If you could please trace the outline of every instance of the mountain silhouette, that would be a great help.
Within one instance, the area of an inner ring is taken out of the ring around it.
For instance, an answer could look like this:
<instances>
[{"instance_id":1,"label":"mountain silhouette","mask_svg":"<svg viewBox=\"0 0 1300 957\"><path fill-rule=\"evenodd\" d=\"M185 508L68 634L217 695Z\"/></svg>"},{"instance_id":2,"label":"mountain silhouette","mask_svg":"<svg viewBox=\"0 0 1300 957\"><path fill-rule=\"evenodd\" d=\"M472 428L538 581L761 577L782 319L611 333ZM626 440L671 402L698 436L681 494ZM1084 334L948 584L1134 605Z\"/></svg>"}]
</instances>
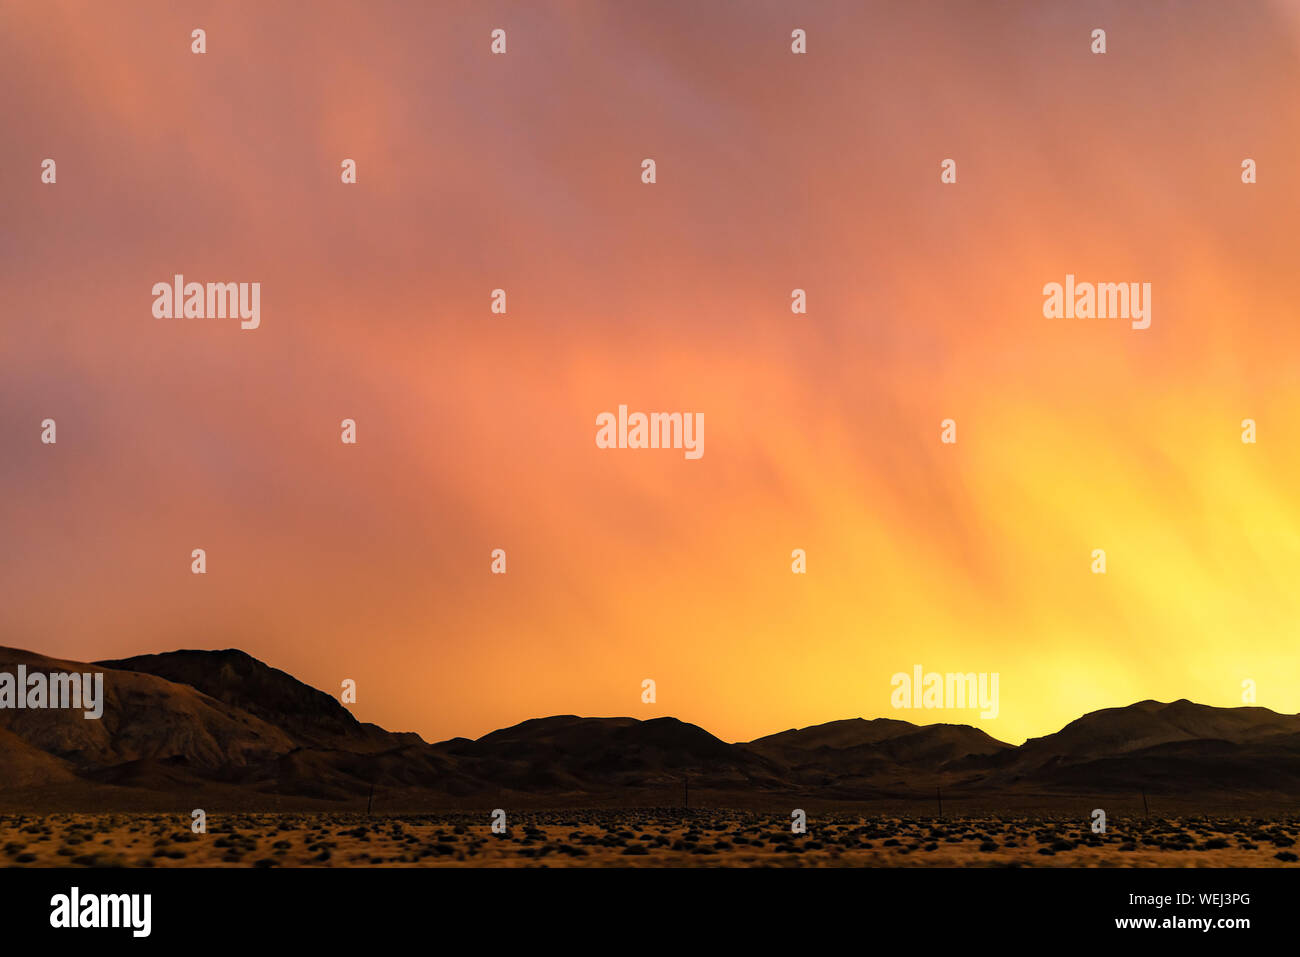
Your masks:
<instances>
[{"instance_id":1,"label":"mountain silhouette","mask_svg":"<svg viewBox=\"0 0 1300 957\"><path fill-rule=\"evenodd\" d=\"M1080 717L1054 734L1025 741L992 776L990 783L1011 788L1025 780L1043 786L1075 786L1094 780L1106 782L1110 787L1251 793L1295 793L1300 784L1300 715L1283 715L1261 707L1215 708L1180 699L1168 704L1147 699L1124 708L1103 709Z\"/></svg>"},{"instance_id":2,"label":"mountain silhouette","mask_svg":"<svg viewBox=\"0 0 1300 957\"><path fill-rule=\"evenodd\" d=\"M572 715L529 720L471 741L462 738L439 746L443 751L478 766L480 774L522 791L544 786L578 789L613 787L676 787L688 773L699 787L780 786L782 768L761 755L718 739L700 727L668 717L643 720L628 718L580 718Z\"/></svg>"},{"instance_id":3,"label":"mountain silhouette","mask_svg":"<svg viewBox=\"0 0 1300 957\"><path fill-rule=\"evenodd\" d=\"M364 724L333 697L255 659L242 651L231 649L220 651L182 651L95 662L96 666L153 675L197 689L204 694L253 715L281 729L302 747L342 747L348 750L385 750L404 744L425 743L417 734L395 735L373 724Z\"/></svg>"},{"instance_id":4,"label":"mountain silhouette","mask_svg":"<svg viewBox=\"0 0 1300 957\"><path fill-rule=\"evenodd\" d=\"M1216 708L1192 703L1144 701L1085 714L1055 733L1012 746L966 725L855 718L771 734L749 742L729 743L676 718L554 716L532 719L481 736L434 743L359 721L336 699L240 651L179 651L91 663L65 661L18 649L0 648L0 671L103 672L105 704L101 720L86 720L80 710L0 708L0 805L31 809L233 806L248 808L366 806L377 788L387 800L443 806L494 806L496 802L574 807L604 802L680 803L702 793L717 803L799 795L831 801L909 800L936 793L999 801L1019 797L1150 793L1289 803L1300 784L1300 718L1256 707Z\"/></svg>"},{"instance_id":5,"label":"mountain silhouette","mask_svg":"<svg viewBox=\"0 0 1300 957\"><path fill-rule=\"evenodd\" d=\"M789 761L837 761L854 752L879 756L903 766L919 766L939 768L968 757L995 754L1013 747L991 737L981 730L964 725L940 724L921 726L895 719L872 719L855 718L835 721L798 730L794 729L763 737L749 743L750 749Z\"/></svg>"}]
</instances>

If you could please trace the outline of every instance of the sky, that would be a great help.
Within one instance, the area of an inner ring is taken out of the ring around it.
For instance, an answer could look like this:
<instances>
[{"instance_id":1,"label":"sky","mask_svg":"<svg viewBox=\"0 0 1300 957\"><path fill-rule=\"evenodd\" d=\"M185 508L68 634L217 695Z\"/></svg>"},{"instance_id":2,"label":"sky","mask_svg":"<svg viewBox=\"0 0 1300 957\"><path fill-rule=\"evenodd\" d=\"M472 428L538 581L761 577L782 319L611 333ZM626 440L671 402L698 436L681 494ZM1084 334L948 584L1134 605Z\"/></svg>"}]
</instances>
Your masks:
<instances>
[{"instance_id":1,"label":"sky","mask_svg":"<svg viewBox=\"0 0 1300 957\"><path fill-rule=\"evenodd\" d=\"M440 741L551 714L676 716L731 741L853 716L970 723L1012 744L1054 731L1085 712L1151 698L1238 707L1250 679L1261 707L1300 712L1300 326L1296 320L1300 142L1300 18L1294 5L776 2L76 3L0 0L0 643L82 661L186 648L239 648L333 695L354 679L357 717ZM179 273L197 282L261 282L261 324L154 317L152 286ZM1091 282L1151 282L1152 323L1043 317L1043 286L1069 274ZM704 414L704 454L596 447L596 415L629 409ZM924 670L999 674L999 711L893 709L891 676ZM807 290L808 314L791 314L794 288ZM191 574L192 549L206 550L207 574ZM1256 160L1258 183L1241 183L1242 159ZM357 444L340 442L342 419L357 422ZM791 53L793 29L807 31L807 54ZM490 53L494 28L506 30L507 53ZM356 160L357 183L340 182L343 159ZM41 443L44 418L56 419L57 443ZM206 30L207 53L191 53L193 29ZM1093 29L1106 29L1107 52L1091 53ZM43 159L57 160L57 182L41 182ZM956 160L957 183L940 183L945 158ZM507 291L505 316L490 311L495 288ZM1241 442L1244 418L1257 421L1257 443ZM642 159L656 160L656 183L641 182Z\"/></svg>"}]
</instances>

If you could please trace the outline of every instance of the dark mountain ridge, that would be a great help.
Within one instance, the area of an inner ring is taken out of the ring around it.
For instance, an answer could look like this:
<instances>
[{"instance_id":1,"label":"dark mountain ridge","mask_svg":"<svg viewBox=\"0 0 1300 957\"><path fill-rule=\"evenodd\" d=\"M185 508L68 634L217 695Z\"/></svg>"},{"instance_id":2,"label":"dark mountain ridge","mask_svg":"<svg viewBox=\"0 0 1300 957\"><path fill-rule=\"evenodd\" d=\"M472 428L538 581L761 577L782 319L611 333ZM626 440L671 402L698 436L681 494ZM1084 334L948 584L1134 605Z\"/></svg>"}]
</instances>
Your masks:
<instances>
[{"instance_id":1,"label":"dark mountain ridge","mask_svg":"<svg viewBox=\"0 0 1300 957\"><path fill-rule=\"evenodd\" d=\"M244 711L280 728L304 746L383 750L407 744L425 743L414 733L394 734L372 724L361 722L335 698L265 664L242 651L229 649L220 651L187 650L94 662L105 668L155 675L171 682L188 685L217 700Z\"/></svg>"},{"instance_id":2,"label":"dark mountain ridge","mask_svg":"<svg viewBox=\"0 0 1300 957\"><path fill-rule=\"evenodd\" d=\"M1257 708L1215 708L1181 700L1166 704L1153 701L1090 712L1053 733L1013 747L965 724L917 725L897 719L847 719L731 744L677 718L594 718L565 715L531 719L472 740L460 737L431 745L413 733L394 733L356 719L338 700L238 650L169 652L87 664L63 661L16 649L0 648L0 670L104 672L103 719L86 721L80 711L0 709L0 795L10 792L37 809L56 791L64 804L99 806L150 795L155 802L223 802L276 808L286 801L355 806L378 789L409 799L464 803L539 801L572 806L630 796L672 803L686 787L724 802L727 796L795 795L849 802L930 794L1006 796L1135 793L1230 795L1290 802L1300 783L1300 717Z\"/></svg>"}]
</instances>

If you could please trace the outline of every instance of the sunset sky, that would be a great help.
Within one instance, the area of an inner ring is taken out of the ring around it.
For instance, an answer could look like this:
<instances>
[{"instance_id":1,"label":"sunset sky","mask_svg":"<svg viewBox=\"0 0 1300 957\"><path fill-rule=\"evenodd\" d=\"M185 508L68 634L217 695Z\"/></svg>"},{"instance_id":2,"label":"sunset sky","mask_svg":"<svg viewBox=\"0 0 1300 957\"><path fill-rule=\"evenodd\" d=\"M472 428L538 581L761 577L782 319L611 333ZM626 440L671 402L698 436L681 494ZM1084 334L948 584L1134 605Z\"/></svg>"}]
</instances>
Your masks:
<instances>
[{"instance_id":1,"label":"sunset sky","mask_svg":"<svg viewBox=\"0 0 1300 957\"><path fill-rule=\"evenodd\" d=\"M237 647L330 693L355 678L358 718L439 741L550 714L677 716L730 741L853 716L970 723L1015 744L1089 712L1148 698L1240 706L1242 679L1257 680L1260 706L1300 712L1300 5L776 2L78 3L0 1L0 643L79 660L188 648ZM892 710L890 677L919 663L927 670L1000 673L1000 713ZM261 281L261 328L226 320L154 318L150 288L180 272L192 281ZM1042 286L1069 273L1088 281L1152 283L1153 322L1044 319ZM618 409L704 413L704 454L596 448L595 416ZM808 316L790 314L793 288L808 290ZM507 290L508 315L490 314L490 291ZM357 420L358 445L340 443L341 419ZM208 574L190 574L192 549L207 549ZM940 444L942 419L957 420L958 444ZM507 550L508 574L490 574L492 549ZM508 53L490 54L490 31L507 30ZM790 53L793 28L807 30L808 54ZM958 183L940 184L942 159L956 159ZM1242 419L1258 421L1258 444L1241 443ZM340 183L342 159L357 160L358 183ZM807 550L808 574L791 574L793 548ZM1108 574L1091 574L1092 549L1106 549ZM57 445L39 441L45 417L57 420ZM642 679L657 681L658 703L641 704ZM1095 27L1107 30L1107 54L1089 52ZM1258 184L1240 182L1245 157L1258 162ZM191 30L202 27L209 52L191 54ZM44 158L57 160L57 184L40 182ZM645 157L658 163L654 186L640 180Z\"/></svg>"}]
</instances>

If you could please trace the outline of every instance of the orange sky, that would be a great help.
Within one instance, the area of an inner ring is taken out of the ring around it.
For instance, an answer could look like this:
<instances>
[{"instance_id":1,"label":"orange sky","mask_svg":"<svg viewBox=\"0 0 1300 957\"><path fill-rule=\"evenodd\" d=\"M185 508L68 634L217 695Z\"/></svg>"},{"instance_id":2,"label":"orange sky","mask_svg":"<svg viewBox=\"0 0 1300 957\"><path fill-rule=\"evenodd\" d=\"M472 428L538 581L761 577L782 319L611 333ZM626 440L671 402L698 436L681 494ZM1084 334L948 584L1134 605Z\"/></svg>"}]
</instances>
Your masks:
<instances>
[{"instance_id":1,"label":"orange sky","mask_svg":"<svg viewBox=\"0 0 1300 957\"><path fill-rule=\"evenodd\" d=\"M731 741L852 715L972 723L1009 742L1052 731L1083 712L1153 697L1237 706L1243 678L1258 681L1259 705L1299 712L1300 338L1295 292L1300 185L1300 19L1268 4L1091 4L629 3L131 4L0 2L0 442L0 642L76 659L233 645L334 694L345 677L359 682L358 717L434 739L473 735L546 713L676 715ZM262 327L152 317L150 287L178 272L198 281L261 281ZM1042 286L1070 272L1082 280L1152 282L1153 325L1042 318ZM913 668L1000 673L1000 716L890 708L890 676ZM704 412L705 455L595 448L595 416L623 404L635 410ZM808 317L789 313L794 287L809 291ZM492 28L508 30L508 54L489 55ZM339 443L342 418L357 419L359 445ZM958 445L940 445L940 420L958 421ZM808 30L808 55L789 53L792 28ZM208 575L189 574L194 547L208 550ZM807 549L808 575L790 574L791 549ZM508 290L508 316L488 312L495 287ZM39 422L57 419L58 445L41 445ZM357 159L358 184L338 182L343 157ZM1090 574L1091 549L1107 549L1108 574ZM939 184L943 158L957 159L958 184ZM1244 417L1258 420L1258 445L1239 441ZM1242 158L1258 161L1259 183L1240 183ZM1107 54L1089 53L1090 31L1107 29ZM640 703L641 679L657 680L658 704ZM58 184L39 182L43 158L57 159ZM495 547L507 549L508 574L489 574ZM658 183L640 183L642 158L657 159ZM208 53L190 53L192 28L208 31Z\"/></svg>"}]
</instances>

